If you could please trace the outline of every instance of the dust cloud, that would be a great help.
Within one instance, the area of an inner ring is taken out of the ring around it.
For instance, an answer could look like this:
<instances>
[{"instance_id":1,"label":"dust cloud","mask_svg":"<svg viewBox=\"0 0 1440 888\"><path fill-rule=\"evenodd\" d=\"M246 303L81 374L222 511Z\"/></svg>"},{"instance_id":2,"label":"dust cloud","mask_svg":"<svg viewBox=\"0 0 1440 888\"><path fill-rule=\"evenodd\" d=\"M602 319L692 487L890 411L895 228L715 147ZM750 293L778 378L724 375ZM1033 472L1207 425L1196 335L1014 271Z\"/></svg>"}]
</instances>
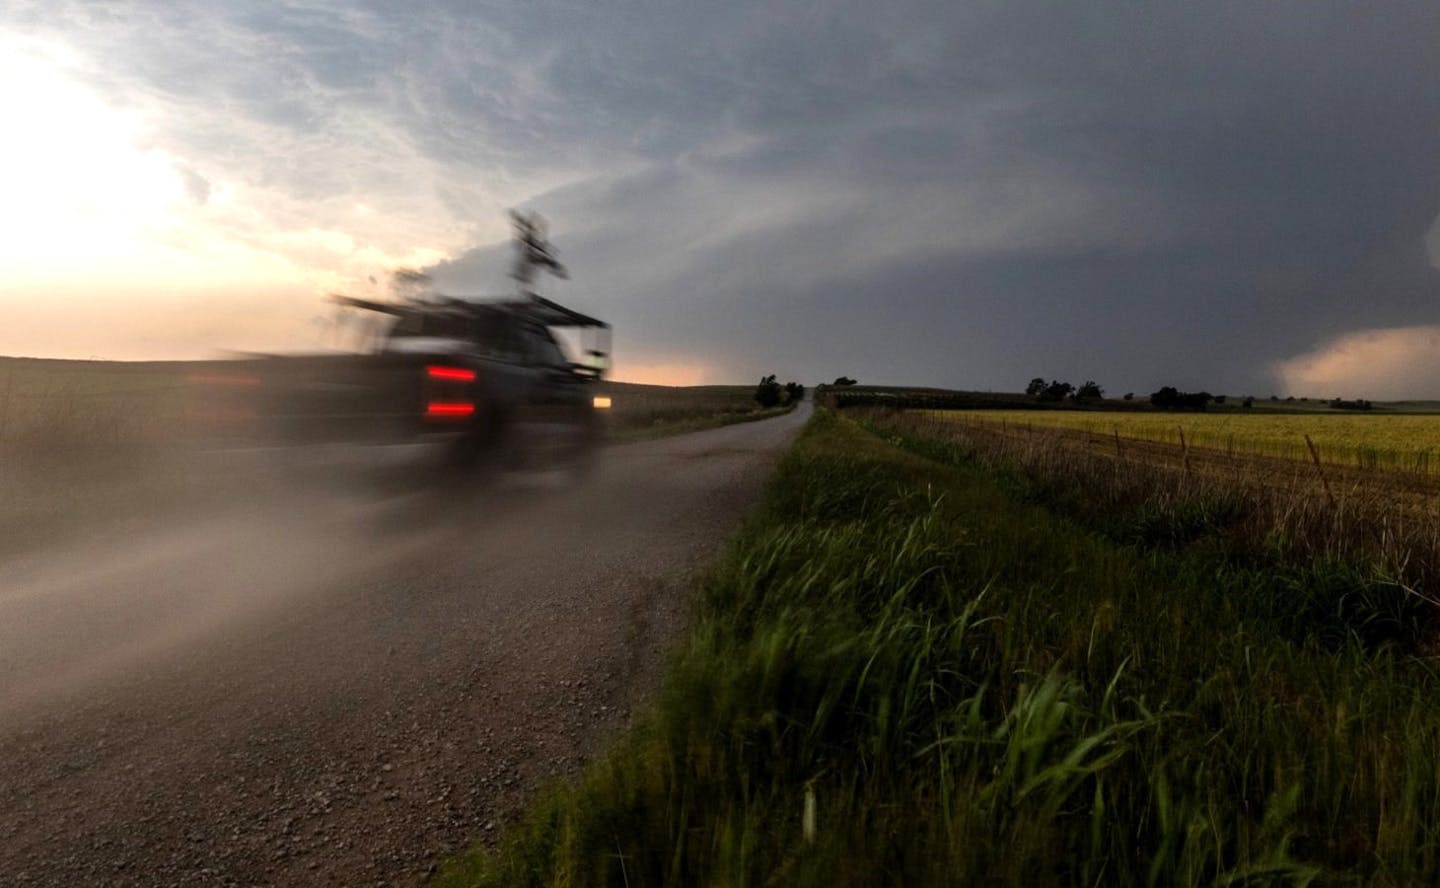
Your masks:
<instances>
[{"instance_id":1,"label":"dust cloud","mask_svg":"<svg viewBox=\"0 0 1440 888\"><path fill-rule=\"evenodd\" d=\"M564 495L555 473L515 473L483 479L445 476L420 457L399 461L378 449L330 447L313 452L180 450L113 485L128 491L130 499L121 507L106 503L87 516L82 505L69 521L57 521L44 538L0 555L0 720L33 706L73 704L80 696L111 684L143 682L152 667L261 631L266 621L298 619L318 608L342 606L347 591L394 565L441 557L457 547L473 546L486 531L485 514L512 513L517 502Z\"/></svg>"}]
</instances>

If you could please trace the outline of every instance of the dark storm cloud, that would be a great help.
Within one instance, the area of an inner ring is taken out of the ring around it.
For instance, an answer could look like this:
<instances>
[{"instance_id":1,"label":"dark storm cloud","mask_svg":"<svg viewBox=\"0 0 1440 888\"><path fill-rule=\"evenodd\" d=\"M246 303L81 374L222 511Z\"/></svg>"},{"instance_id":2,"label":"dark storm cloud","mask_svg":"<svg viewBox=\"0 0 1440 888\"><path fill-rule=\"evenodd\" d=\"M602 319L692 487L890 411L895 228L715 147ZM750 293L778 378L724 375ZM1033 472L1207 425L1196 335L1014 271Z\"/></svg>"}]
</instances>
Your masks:
<instances>
[{"instance_id":1,"label":"dark storm cloud","mask_svg":"<svg viewBox=\"0 0 1440 888\"><path fill-rule=\"evenodd\" d=\"M1440 203L1440 11L1433 3L1387 4L1382 13L1353 5L1298 3L1140 7L1086 4L917 8L884 17L893 25L866 30L872 17L836 4L826 14L761 10L753 27L742 16L704 23L693 46L661 15L619 43L635 54L568 60L556 75L580 104L610 109L648 135L652 163L640 174L581 184L534 200L557 219L557 238L574 257L578 278L611 302L620 324L676 351L696 350L735 376L751 375L756 362L819 378L841 372L893 380L1004 387L1037 373L1095 376L1136 387L1167 382L1264 391L1273 363L1352 329L1434 323L1440 295L1422 243ZM605 64L619 71L583 80L576 72ZM442 278L463 279L464 259L440 270ZM676 146L678 127L694 127L690 142ZM626 72L647 82L643 90L628 90Z\"/></svg>"},{"instance_id":2,"label":"dark storm cloud","mask_svg":"<svg viewBox=\"0 0 1440 888\"><path fill-rule=\"evenodd\" d=\"M1440 11L1434 0L1175 4L1076 3L640 2L229 5L27 6L23 19L78 35L102 56L125 60L107 74L119 95L139 85L185 111L169 134L209 176L213 158L304 199L423 194L462 228L513 199L545 212L576 281L552 292L615 320L620 354L699 357L728 379L761 373L1005 388L1038 374L1096 378L1118 389L1175 384L1264 392L1274 364L1354 330L1440 323L1440 293L1422 241L1440 209ZM490 292L504 285L504 249L490 242L434 270L451 291Z\"/></svg>"}]
</instances>

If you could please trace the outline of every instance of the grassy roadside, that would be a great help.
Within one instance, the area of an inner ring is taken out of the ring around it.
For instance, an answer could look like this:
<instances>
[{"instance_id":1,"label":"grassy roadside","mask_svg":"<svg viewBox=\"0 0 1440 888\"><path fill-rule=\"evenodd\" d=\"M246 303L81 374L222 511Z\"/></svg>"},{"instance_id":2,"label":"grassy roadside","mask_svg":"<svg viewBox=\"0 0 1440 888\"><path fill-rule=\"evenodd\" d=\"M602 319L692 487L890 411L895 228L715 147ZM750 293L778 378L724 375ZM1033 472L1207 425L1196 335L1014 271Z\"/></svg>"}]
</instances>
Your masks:
<instances>
[{"instance_id":1,"label":"grassy roadside","mask_svg":"<svg viewBox=\"0 0 1440 888\"><path fill-rule=\"evenodd\" d=\"M1440 871L1440 682L1427 661L1347 626L1347 601L1369 576L1363 564L1228 564L1205 552L1119 540L1062 514L958 447L875 435L830 411L819 411L777 473L765 501L703 584L693 624L651 712L575 785L553 788L491 857L477 852L451 862L435 881L440 885L1304 884L1311 883L1435 884Z\"/></svg>"},{"instance_id":2,"label":"grassy roadside","mask_svg":"<svg viewBox=\"0 0 1440 888\"><path fill-rule=\"evenodd\" d=\"M700 414L676 419L657 419L645 424L616 424L606 435L606 441L618 443L646 440L720 427L728 425L764 420L791 412L797 405L791 404L780 407Z\"/></svg>"}]
</instances>

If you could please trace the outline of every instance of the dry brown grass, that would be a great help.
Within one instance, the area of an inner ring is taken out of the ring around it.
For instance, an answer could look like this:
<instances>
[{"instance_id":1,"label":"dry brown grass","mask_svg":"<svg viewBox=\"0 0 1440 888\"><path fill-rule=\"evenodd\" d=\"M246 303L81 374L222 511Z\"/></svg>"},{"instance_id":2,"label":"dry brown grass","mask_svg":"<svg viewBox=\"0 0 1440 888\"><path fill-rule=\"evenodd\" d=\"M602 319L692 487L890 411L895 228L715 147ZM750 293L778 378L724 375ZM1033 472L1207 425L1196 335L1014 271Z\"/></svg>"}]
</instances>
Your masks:
<instances>
[{"instance_id":1,"label":"dry brown grass","mask_svg":"<svg viewBox=\"0 0 1440 888\"><path fill-rule=\"evenodd\" d=\"M0 359L0 554L27 549L59 537L127 522L154 508L158 502L183 496L183 481L173 465L180 441L177 429L183 416L185 381L184 365Z\"/></svg>"},{"instance_id":2,"label":"dry brown grass","mask_svg":"<svg viewBox=\"0 0 1440 888\"><path fill-rule=\"evenodd\" d=\"M146 514L176 506L202 494L212 495L227 482L194 465L190 456L205 419L219 409L213 399L234 394L213 386L194 386L190 378L234 373L231 362L149 362L133 363L0 358L0 554L31 548L58 537L143 519ZM595 391L612 396L612 436L621 440L680 432L757 415L751 388L736 385L677 388L604 382Z\"/></svg>"},{"instance_id":3,"label":"dry brown grass","mask_svg":"<svg viewBox=\"0 0 1440 888\"><path fill-rule=\"evenodd\" d=\"M1076 507L1100 513L1145 514L1156 522L1147 532L1184 539L1193 529L1209 532L1222 525L1227 538L1240 547L1279 549L1296 558L1366 563L1405 586L1411 594L1440 606L1440 481L1410 472L1349 468L1189 446L1137 440L1071 429L997 423L909 411L871 413L868 418L879 427L960 447L985 465L1019 473L1028 480L1058 491Z\"/></svg>"},{"instance_id":4,"label":"dry brown grass","mask_svg":"<svg viewBox=\"0 0 1440 888\"><path fill-rule=\"evenodd\" d=\"M762 411L753 398L754 386L712 386L670 387L617 382L603 382L596 391L613 398L610 420L612 436L622 440L676 432L750 418Z\"/></svg>"},{"instance_id":5,"label":"dry brown grass","mask_svg":"<svg viewBox=\"0 0 1440 888\"><path fill-rule=\"evenodd\" d=\"M185 374L174 364L124 364L16 359L0 359L0 467L86 466L133 459L169 440L168 430L179 417L185 389Z\"/></svg>"}]
</instances>

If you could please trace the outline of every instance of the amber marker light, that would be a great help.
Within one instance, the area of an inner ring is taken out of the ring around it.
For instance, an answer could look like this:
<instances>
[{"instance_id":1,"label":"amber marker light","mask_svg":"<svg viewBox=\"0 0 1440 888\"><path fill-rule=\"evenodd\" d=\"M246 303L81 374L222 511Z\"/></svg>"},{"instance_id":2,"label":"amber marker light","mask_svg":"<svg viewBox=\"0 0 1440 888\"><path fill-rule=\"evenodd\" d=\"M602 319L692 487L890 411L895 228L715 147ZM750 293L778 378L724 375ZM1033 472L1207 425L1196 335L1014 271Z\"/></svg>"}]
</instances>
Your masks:
<instances>
[{"instance_id":1,"label":"amber marker light","mask_svg":"<svg viewBox=\"0 0 1440 888\"><path fill-rule=\"evenodd\" d=\"M597 395L592 398L592 404L595 409L610 409L612 405L612 399L608 396L601 396Z\"/></svg>"}]
</instances>

